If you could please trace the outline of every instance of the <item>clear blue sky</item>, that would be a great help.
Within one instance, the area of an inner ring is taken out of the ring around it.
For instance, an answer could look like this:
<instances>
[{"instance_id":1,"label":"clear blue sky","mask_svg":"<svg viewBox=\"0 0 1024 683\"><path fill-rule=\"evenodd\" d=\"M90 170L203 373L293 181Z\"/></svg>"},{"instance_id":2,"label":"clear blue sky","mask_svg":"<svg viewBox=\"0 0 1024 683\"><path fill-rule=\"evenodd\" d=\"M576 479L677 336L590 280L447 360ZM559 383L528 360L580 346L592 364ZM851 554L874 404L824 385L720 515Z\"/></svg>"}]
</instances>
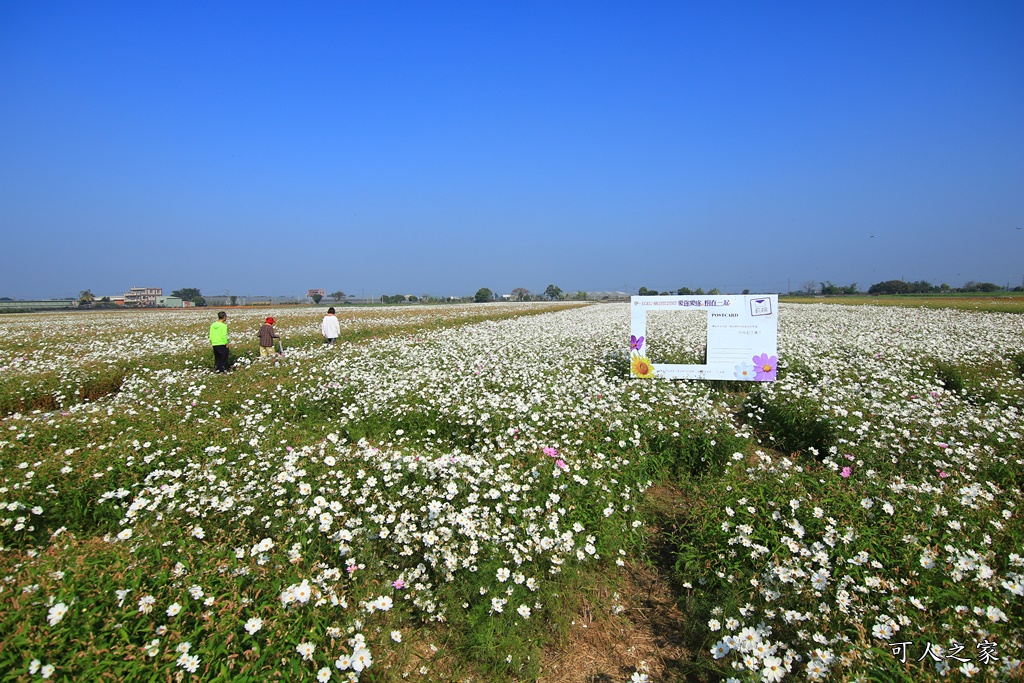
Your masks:
<instances>
[{"instance_id":1,"label":"clear blue sky","mask_svg":"<svg viewBox=\"0 0 1024 683\"><path fill-rule=\"evenodd\" d=\"M131 286L198 287L205 293L298 294L313 286L353 293L457 294L558 284L563 290L696 287L777 292L811 279L866 285L888 279L1021 284L1024 263L1024 2L998 2L405 2L340 0L333 2L3 2L0 11L0 296L27 298L119 293Z\"/></svg>"}]
</instances>

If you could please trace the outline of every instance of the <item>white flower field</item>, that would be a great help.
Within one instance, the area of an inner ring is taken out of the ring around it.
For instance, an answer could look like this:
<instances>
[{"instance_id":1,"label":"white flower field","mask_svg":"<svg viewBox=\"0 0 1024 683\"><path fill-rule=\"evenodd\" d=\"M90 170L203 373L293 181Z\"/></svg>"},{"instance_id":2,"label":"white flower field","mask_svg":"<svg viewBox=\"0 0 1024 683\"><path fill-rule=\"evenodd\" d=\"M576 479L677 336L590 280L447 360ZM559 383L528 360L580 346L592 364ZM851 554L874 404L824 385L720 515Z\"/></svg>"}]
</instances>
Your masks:
<instances>
[{"instance_id":1,"label":"white flower field","mask_svg":"<svg viewBox=\"0 0 1024 683\"><path fill-rule=\"evenodd\" d=\"M228 311L234 372L216 376L206 335L215 310L133 311L0 316L0 681L56 680L337 681L544 681L544 653L575 627L573 591L586 581L614 582L638 565L651 562L677 593L690 654L685 681L891 681L1020 679L1024 646L1024 509L1024 315L964 311L805 304L780 307L778 381L723 383L634 378L630 374L628 305L489 304L339 310L343 336L333 348L319 343L320 312L313 309L241 309ZM702 320L661 317L650 333L661 347L685 356L699 352ZM255 330L269 314L284 337L284 355L259 359ZM621 680L684 680L675 673L626 660ZM649 500L654 489L677 499L671 511Z\"/></svg>"}]
</instances>

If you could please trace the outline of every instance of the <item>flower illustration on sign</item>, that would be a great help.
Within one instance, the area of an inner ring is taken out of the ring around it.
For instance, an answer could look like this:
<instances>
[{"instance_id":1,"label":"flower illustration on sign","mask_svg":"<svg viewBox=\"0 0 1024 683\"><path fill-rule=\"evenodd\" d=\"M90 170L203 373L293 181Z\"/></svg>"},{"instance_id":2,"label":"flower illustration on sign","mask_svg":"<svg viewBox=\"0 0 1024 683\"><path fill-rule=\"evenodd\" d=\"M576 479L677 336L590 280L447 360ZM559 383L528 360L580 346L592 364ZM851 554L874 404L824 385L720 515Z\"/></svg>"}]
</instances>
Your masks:
<instances>
[{"instance_id":1,"label":"flower illustration on sign","mask_svg":"<svg viewBox=\"0 0 1024 683\"><path fill-rule=\"evenodd\" d=\"M631 371L634 376L642 378L654 378L654 369L652 364L645 356L639 355L634 355L631 360Z\"/></svg>"},{"instance_id":2,"label":"flower illustration on sign","mask_svg":"<svg viewBox=\"0 0 1024 683\"><path fill-rule=\"evenodd\" d=\"M755 369L749 362L744 361L734 367L734 376L737 380L752 381L755 379Z\"/></svg>"},{"instance_id":3,"label":"flower illustration on sign","mask_svg":"<svg viewBox=\"0 0 1024 683\"><path fill-rule=\"evenodd\" d=\"M641 353L644 341L644 336L630 335L630 346L631 360L630 365L632 374L637 377L644 378L654 378L654 367L648 358Z\"/></svg>"},{"instance_id":4,"label":"flower illustration on sign","mask_svg":"<svg viewBox=\"0 0 1024 683\"><path fill-rule=\"evenodd\" d=\"M776 379L777 367L777 357L774 355L770 356L765 353L754 356L752 360L754 367L756 381L773 381Z\"/></svg>"}]
</instances>

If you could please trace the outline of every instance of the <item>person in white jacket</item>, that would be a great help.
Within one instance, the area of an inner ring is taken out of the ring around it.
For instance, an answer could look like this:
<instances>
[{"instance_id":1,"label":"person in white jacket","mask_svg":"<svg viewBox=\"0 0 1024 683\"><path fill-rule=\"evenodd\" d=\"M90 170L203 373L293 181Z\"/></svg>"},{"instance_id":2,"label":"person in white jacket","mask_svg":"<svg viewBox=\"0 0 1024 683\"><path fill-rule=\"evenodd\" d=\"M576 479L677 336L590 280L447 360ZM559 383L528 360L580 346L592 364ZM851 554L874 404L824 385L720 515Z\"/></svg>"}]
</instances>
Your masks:
<instances>
[{"instance_id":1,"label":"person in white jacket","mask_svg":"<svg viewBox=\"0 0 1024 683\"><path fill-rule=\"evenodd\" d=\"M334 344L335 340L340 336L340 324L335 314L335 307L330 307L321 324L321 330L326 344L330 345Z\"/></svg>"}]
</instances>

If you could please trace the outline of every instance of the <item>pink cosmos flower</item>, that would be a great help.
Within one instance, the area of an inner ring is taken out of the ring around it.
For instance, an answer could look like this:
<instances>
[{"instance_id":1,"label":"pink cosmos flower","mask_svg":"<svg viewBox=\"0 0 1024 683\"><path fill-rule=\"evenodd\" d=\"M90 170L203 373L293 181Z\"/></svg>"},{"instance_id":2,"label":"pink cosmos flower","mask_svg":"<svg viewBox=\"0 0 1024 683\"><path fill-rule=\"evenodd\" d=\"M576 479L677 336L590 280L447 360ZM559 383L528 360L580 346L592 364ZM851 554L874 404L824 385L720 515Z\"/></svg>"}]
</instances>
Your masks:
<instances>
[{"instance_id":1,"label":"pink cosmos flower","mask_svg":"<svg viewBox=\"0 0 1024 683\"><path fill-rule=\"evenodd\" d=\"M775 381L777 374L777 356L770 356L765 353L753 357L752 359L755 372L755 381Z\"/></svg>"},{"instance_id":2,"label":"pink cosmos flower","mask_svg":"<svg viewBox=\"0 0 1024 683\"><path fill-rule=\"evenodd\" d=\"M563 470L567 470L568 469L568 465L563 461L565 460L558 459L555 464L556 466L557 467Z\"/></svg>"},{"instance_id":3,"label":"pink cosmos flower","mask_svg":"<svg viewBox=\"0 0 1024 683\"><path fill-rule=\"evenodd\" d=\"M543 453L548 456L553 458L558 456L558 452L556 448L550 447L543 447Z\"/></svg>"},{"instance_id":4,"label":"pink cosmos flower","mask_svg":"<svg viewBox=\"0 0 1024 683\"><path fill-rule=\"evenodd\" d=\"M851 476L852 472L852 468L847 466L847 467L842 468L840 475L844 478L848 478Z\"/></svg>"},{"instance_id":5,"label":"pink cosmos flower","mask_svg":"<svg viewBox=\"0 0 1024 683\"><path fill-rule=\"evenodd\" d=\"M943 479L948 477L949 475L948 473L942 470L938 470L938 475Z\"/></svg>"},{"instance_id":6,"label":"pink cosmos flower","mask_svg":"<svg viewBox=\"0 0 1024 683\"><path fill-rule=\"evenodd\" d=\"M392 584L392 586L396 589L401 589L405 587L405 582L401 579L396 579Z\"/></svg>"}]
</instances>

